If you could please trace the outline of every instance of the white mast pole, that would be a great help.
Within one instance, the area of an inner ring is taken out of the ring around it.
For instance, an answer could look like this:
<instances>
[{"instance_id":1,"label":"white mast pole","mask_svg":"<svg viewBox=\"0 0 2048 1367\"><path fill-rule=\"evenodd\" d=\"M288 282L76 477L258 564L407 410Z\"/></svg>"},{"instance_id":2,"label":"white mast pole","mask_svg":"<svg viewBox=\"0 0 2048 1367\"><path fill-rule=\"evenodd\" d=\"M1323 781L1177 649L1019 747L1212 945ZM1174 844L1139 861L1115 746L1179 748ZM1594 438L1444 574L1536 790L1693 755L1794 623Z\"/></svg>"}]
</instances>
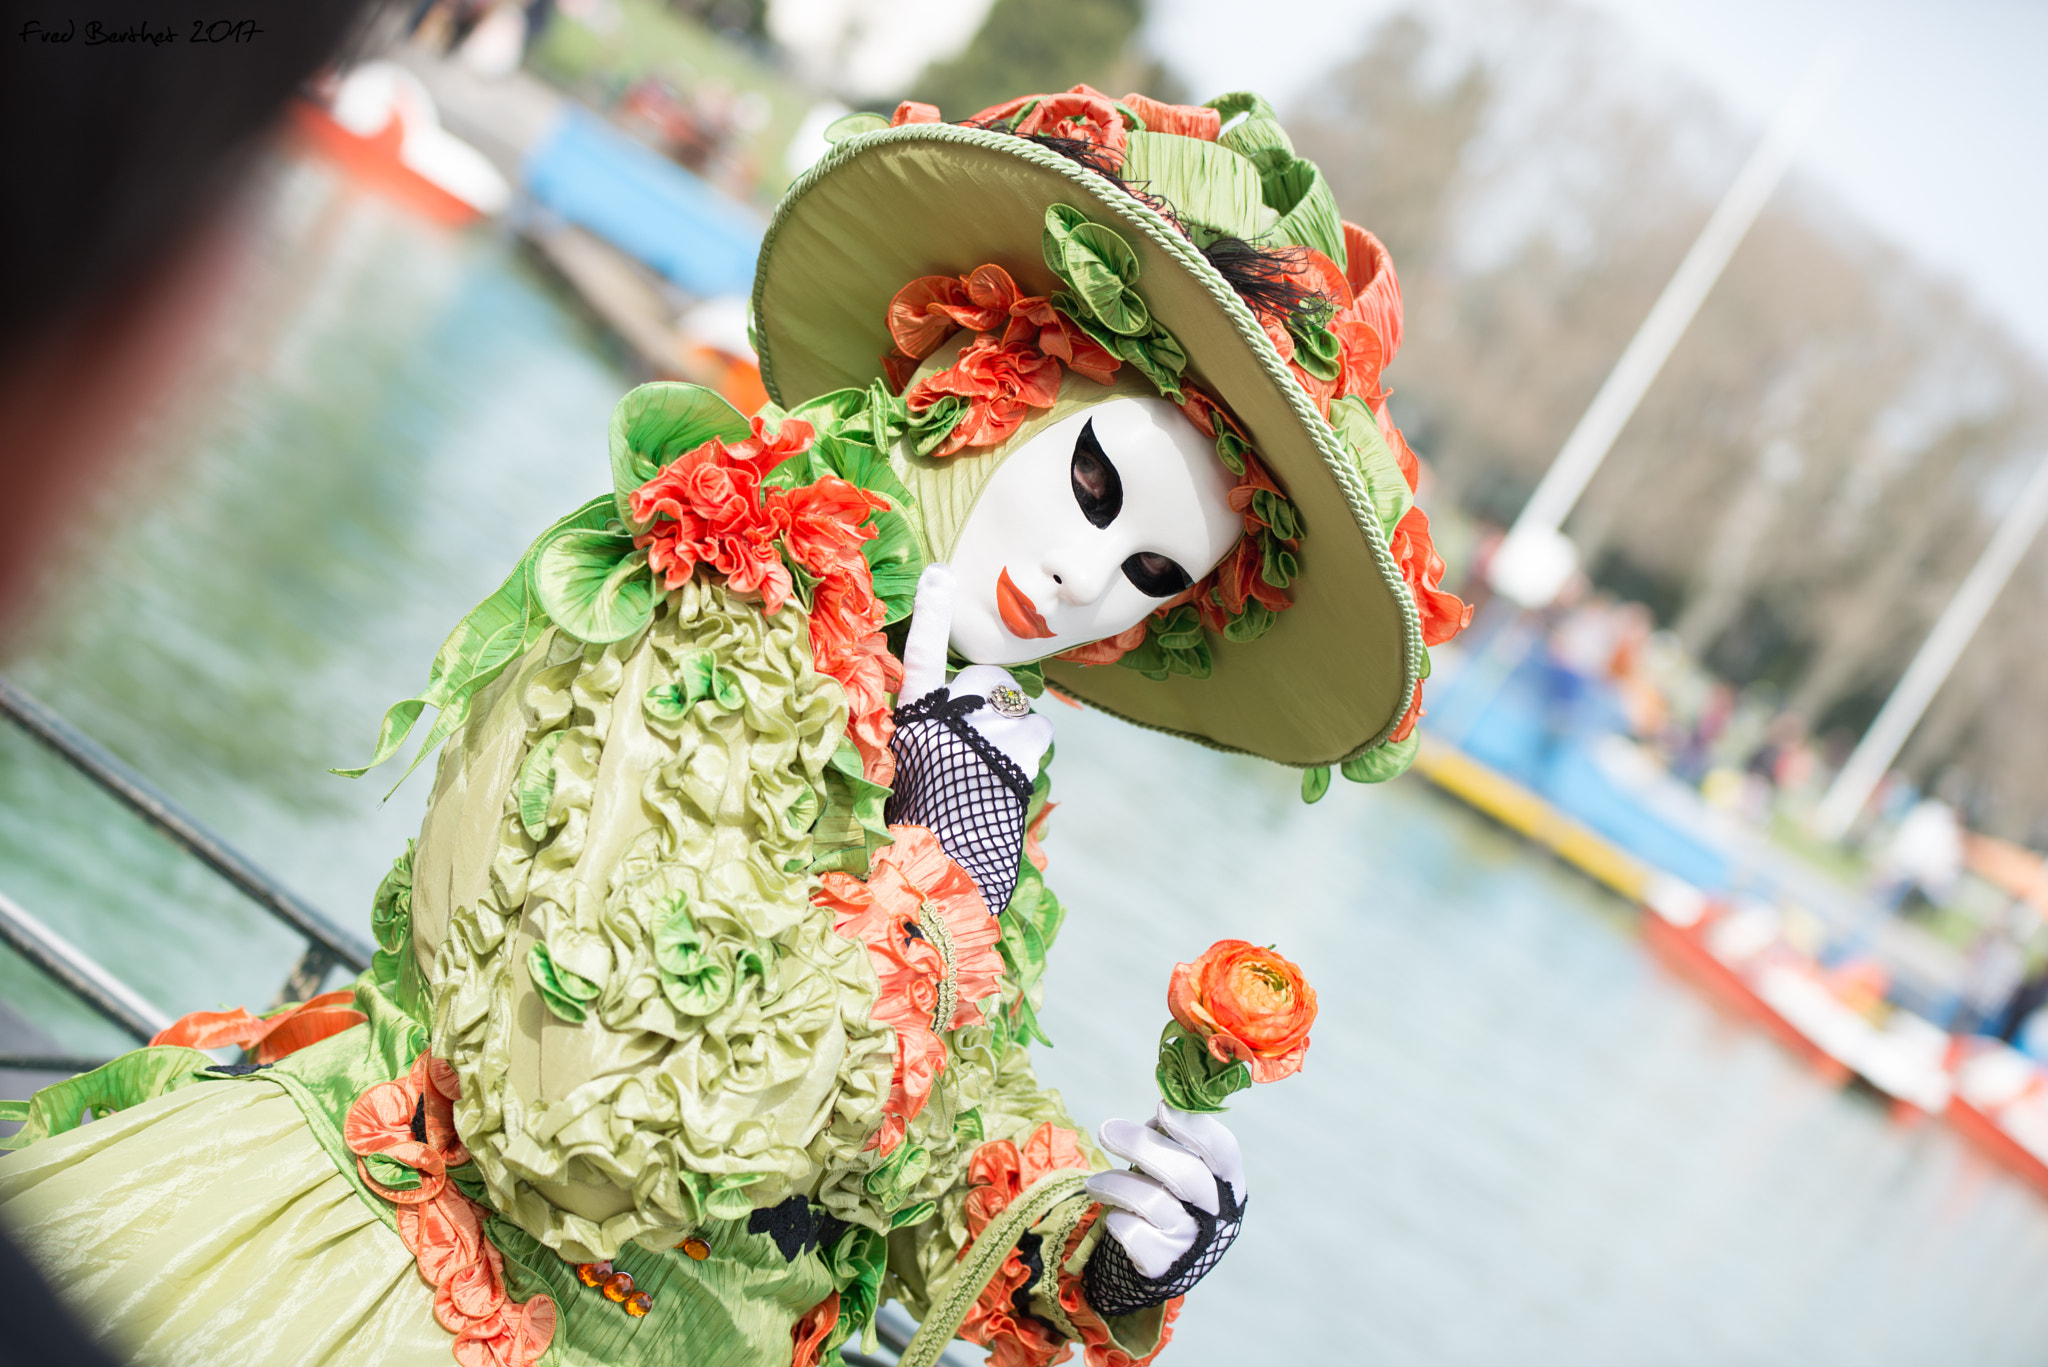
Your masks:
<instances>
[{"instance_id":1,"label":"white mast pole","mask_svg":"<svg viewBox=\"0 0 2048 1367\"><path fill-rule=\"evenodd\" d=\"M1824 838L1837 841L1845 835L1940 688L2048 516L2048 459L2044 459L2034 472L1871 725L1815 810L1813 829Z\"/></svg>"},{"instance_id":2,"label":"white mast pole","mask_svg":"<svg viewBox=\"0 0 2048 1367\"><path fill-rule=\"evenodd\" d=\"M1513 524L1497 562L1512 580L1518 560L1526 565L1532 592L1515 593L1513 583L1496 583L1496 587L1532 607L1548 601L1573 567L1570 549L1559 544L1558 532L1789 166L1847 65L1847 45L1834 41L1816 57L1775 122L1732 183Z\"/></svg>"}]
</instances>

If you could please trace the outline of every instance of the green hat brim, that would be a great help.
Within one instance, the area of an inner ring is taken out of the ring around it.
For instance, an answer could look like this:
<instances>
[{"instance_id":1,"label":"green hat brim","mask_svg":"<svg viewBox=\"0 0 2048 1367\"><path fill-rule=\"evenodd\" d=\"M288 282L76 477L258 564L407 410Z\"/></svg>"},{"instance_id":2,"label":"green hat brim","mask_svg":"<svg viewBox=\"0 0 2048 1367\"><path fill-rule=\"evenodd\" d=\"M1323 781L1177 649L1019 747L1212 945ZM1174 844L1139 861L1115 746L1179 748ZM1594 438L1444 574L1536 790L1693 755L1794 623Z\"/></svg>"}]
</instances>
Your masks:
<instances>
[{"instance_id":1,"label":"green hat brim","mask_svg":"<svg viewBox=\"0 0 2048 1367\"><path fill-rule=\"evenodd\" d=\"M756 344L766 390L783 407L879 378L892 341L885 320L894 294L920 275L962 274L991 261L1005 268L1027 294L1048 294L1061 286L1044 262L1041 244L1046 207L1063 202L1124 235L1139 259L1138 289L1156 319L1186 350L1188 379L1227 406L1294 505L1304 525L1291 605L1261 639L1238 644L1211 634L1212 675L1155 681L1131 669L1047 661L1046 677L1059 691L1126 720L1212 746L1298 766L1334 765L1373 750L1395 730L1428 663L1414 604L1391 556L1357 461L1295 380L1253 313L1195 247L1162 216L1096 173L1026 138L951 124L917 124L881 130L845 140L795 183L778 208L764 239L751 303Z\"/></svg>"}]
</instances>

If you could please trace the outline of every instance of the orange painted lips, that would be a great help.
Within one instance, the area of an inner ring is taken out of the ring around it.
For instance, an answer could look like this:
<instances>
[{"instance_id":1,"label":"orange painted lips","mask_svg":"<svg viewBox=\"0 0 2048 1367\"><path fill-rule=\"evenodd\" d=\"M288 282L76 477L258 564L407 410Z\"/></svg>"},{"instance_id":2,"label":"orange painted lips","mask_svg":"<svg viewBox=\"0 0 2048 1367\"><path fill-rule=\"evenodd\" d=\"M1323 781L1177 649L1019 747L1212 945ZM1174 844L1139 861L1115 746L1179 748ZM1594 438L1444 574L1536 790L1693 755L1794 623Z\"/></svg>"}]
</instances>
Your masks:
<instances>
[{"instance_id":1,"label":"orange painted lips","mask_svg":"<svg viewBox=\"0 0 2048 1367\"><path fill-rule=\"evenodd\" d=\"M1012 635L1022 639L1052 639L1056 634L1049 627L1031 599L1015 586L1005 568L999 573L996 596L999 613L1006 627Z\"/></svg>"}]
</instances>

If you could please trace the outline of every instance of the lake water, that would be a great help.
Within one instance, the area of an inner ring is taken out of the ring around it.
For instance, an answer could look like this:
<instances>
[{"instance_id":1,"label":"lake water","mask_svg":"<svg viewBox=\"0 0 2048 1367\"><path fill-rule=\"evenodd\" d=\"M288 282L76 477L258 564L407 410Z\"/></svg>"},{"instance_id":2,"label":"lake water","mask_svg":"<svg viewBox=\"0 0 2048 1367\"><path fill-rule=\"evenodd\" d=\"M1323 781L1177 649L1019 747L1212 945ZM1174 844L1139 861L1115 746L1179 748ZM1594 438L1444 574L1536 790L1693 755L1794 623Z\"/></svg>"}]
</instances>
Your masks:
<instances>
[{"instance_id":1,"label":"lake water","mask_svg":"<svg viewBox=\"0 0 2048 1367\"><path fill-rule=\"evenodd\" d=\"M1833 1090L1659 973L1636 940L1631 910L1411 779L1301 805L1293 773L1209 752L1061 707L1049 877L1071 909L1053 964L1040 1071L1085 1122L1150 1109L1149 1067L1171 965L1225 935L1275 943L1310 972L1323 1006L1305 1073L1240 1098L1229 1116L1246 1149L1252 1201L1240 1245L1190 1300L1166 1363L1587 1364L2039 1364L2048 1351L2048 1207L1933 1123L1899 1127L1870 1099ZM441 637L550 519L606 486L605 419L630 380L577 309L505 239L430 229L346 190L316 168L280 167L256 221L257 260L189 390L150 423L141 444L155 458L108 490L54 576L47 612L9 670L338 920L366 936L370 891L421 815L423 774L382 800L395 774L350 783L323 771L366 757L383 706L415 690ZM13 733L0 727L0 885L171 1012L272 999L299 944ZM124 1042L10 957L0 956L0 1002L37 1017L67 1048L112 1051Z\"/></svg>"}]
</instances>

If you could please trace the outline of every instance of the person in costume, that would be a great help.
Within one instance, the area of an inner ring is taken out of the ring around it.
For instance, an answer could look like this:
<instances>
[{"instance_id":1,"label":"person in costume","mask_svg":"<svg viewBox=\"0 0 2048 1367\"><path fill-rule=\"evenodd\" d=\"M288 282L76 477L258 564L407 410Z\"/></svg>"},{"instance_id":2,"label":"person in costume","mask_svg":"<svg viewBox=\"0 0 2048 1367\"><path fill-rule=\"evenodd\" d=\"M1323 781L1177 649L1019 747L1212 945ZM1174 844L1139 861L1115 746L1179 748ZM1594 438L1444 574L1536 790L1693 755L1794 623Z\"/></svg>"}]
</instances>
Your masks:
<instances>
[{"instance_id":1,"label":"person in costume","mask_svg":"<svg viewBox=\"0 0 2048 1367\"><path fill-rule=\"evenodd\" d=\"M392 756L428 706L438 709L420 756L446 742L424 826L375 896L376 963L351 989L278 1014L190 1016L149 1047L11 1108L27 1123L0 1169L0 1212L64 1289L141 1361L169 1363L690 1363L806 1367L871 1333L878 1304L896 1298L925 1324L905 1360L927 1362L956 1331L1004 1367L1147 1364L1249 1210L1246 1165L1221 1121L1166 1106L1088 1135L1030 1069L1050 949L1066 910L1043 880L1052 726L1028 701L1043 689L1172 734L1303 768L1305 792L1396 775L1413 756L1426 649L1464 625L1413 499L1418 467L1386 415L1380 374L1400 343L1399 285L1378 242L1340 217L1323 180L1254 95L1187 107L1081 89L1014 101L951 125L923 105L841 121L836 148L786 196L763 243L752 316L770 406L746 416L693 385L645 385L622 400L610 427L612 489L553 525L441 649L422 695L391 708L372 765ZM1254 1073L1292 1071L1306 1039L1232 1041ZM249 1061L224 1068L199 1049L232 1041Z\"/></svg>"}]
</instances>

